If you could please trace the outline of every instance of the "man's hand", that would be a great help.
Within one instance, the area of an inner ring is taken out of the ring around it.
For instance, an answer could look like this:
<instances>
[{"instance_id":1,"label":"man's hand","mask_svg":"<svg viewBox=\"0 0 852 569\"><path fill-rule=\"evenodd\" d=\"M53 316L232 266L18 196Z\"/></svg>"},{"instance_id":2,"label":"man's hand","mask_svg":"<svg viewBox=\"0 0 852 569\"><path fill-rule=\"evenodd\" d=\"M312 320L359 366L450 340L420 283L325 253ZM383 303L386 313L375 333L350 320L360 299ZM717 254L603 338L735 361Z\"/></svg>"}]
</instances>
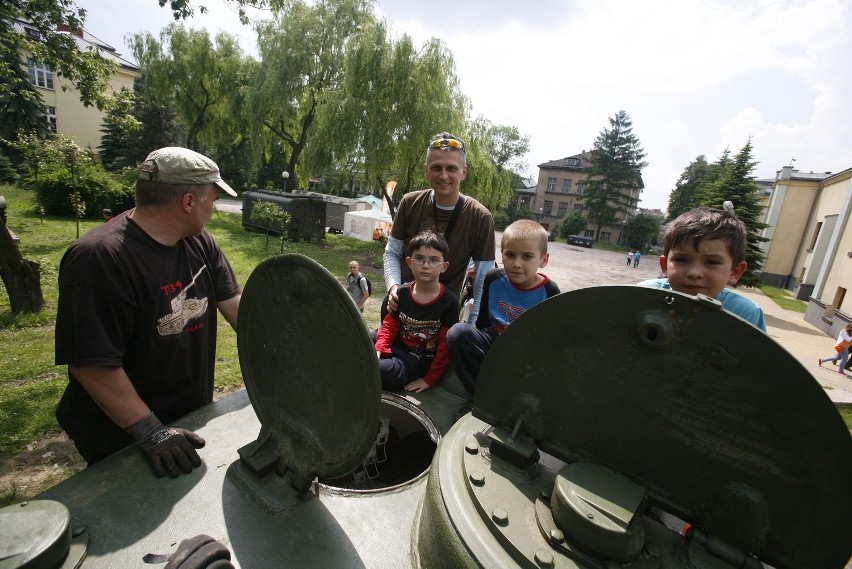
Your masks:
<instances>
[{"instance_id":1,"label":"man's hand","mask_svg":"<svg viewBox=\"0 0 852 569\"><path fill-rule=\"evenodd\" d=\"M388 293L388 300L387 307L389 312L395 313L398 308L398 303L399 301L397 292L399 287L398 285L393 285Z\"/></svg>"},{"instance_id":2,"label":"man's hand","mask_svg":"<svg viewBox=\"0 0 852 569\"><path fill-rule=\"evenodd\" d=\"M211 537L203 534L192 538L181 541L176 551L169 560L164 569L233 569L230 551L222 544Z\"/></svg>"},{"instance_id":3,"label":"man's hand","mask_svg":"<svg viewBox=\"0 0 852 569\"><path fill-rule=\"evenodd\" d=\"M205 444L204 439L195 433L186 429L165 427L154 414L150 413L145 418L125 429L126 433L139 443L139 447L149 460L156 476L162 478L167 474L174 479L181 472L188 473L194 468L200 466L201 460L195 449L202 448Z\"/></svg>"}]
</instances>

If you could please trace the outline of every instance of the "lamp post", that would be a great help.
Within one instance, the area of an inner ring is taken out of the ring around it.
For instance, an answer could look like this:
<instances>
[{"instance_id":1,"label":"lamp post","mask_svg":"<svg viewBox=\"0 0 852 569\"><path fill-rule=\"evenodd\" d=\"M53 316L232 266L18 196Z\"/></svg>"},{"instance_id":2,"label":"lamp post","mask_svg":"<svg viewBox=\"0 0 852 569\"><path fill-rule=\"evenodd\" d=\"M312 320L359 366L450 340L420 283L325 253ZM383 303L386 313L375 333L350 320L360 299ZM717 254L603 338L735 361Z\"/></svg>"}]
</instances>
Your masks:
<instances>
[{"instance_id":1,"label":"lamp post","mask_svg":"<svg viewBox=\"0 0 852 569\"><path fill-rule=\"evenodd\" d=\"M287 187L287 181L289 177L289 172L285 170L284 172L283 170L281 176L283 180L283 188L286 193Z\"/></svg>"},{"instance_id":2,"label":"lamp post","mask_svg":"<svg viewBox=\"0 0 852 569\"><path fill-rule=\"evenodd\" d=\"M543 214L543 207L540 207L537 216L538 218L537 221L540 225L542 220Z\"/></svg>"}]
</instances>

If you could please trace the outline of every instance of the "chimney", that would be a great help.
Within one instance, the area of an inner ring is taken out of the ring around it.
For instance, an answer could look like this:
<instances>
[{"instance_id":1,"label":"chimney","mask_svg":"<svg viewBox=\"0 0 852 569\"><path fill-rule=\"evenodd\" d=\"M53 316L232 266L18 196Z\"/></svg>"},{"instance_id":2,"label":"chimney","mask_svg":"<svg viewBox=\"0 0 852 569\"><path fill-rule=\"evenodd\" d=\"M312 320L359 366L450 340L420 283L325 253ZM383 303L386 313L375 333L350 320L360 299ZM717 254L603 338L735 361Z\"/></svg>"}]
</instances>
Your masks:
<instances>
[{"instance_id":1,"label":"chimney","mask_svg":"<svg viewBox=\"0 0 852 569\"><path fill-rule=\"evenodd\" d=\"M60 32L66 32L77 36L82 39L83 37L83 32L82 28L77 31L73 31L67 24L61 23L57 25L57 30Z\"/></svg>"}]
</instances>

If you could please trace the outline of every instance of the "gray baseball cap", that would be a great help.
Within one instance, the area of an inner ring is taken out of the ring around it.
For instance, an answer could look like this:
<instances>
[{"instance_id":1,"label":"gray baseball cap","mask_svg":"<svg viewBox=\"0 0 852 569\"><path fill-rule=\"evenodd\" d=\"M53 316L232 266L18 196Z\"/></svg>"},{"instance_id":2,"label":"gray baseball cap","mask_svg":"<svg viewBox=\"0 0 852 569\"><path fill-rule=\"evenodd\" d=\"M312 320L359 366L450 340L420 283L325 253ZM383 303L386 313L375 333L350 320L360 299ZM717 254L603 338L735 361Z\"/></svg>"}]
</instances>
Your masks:
<instances>
[{"instance_id":1,"label":"gray baseball cap","mask_svg":"<svg viewBox=\"0 0 852 569\"><path fill-rule=\"evenodd\" d=\"M141 179L152 180L168 184L207 184L212 183L231 196L237 197L237 193L226 183L222 180L218 166L215 162L203 155L186 148L178 147L164 147L150 153L144 162L139 167Z\"/></svg>"}]
</instances>

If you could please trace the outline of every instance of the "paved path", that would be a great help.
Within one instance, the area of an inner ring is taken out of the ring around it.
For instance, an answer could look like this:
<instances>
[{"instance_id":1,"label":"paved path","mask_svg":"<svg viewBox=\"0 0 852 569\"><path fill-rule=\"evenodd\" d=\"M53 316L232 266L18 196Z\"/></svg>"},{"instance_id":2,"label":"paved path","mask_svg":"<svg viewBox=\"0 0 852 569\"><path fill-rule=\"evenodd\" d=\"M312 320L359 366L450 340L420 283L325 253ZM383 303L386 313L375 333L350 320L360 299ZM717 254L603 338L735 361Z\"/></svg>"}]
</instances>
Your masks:
<instances>
[{"instance_id":1,"label":"paved path","mask_svg":"<svg viewBox=\"0 0 852 569\"><path fill-rule=\"evenodd\" d=\"M840 376L830 362L822 368L818 367L817 360L833 353L834 339L806 322L803 314L781 308L759 290L740 287L737 292L751 299L761 306L765 314L768 334L797 359L825 389L827 394L835 403L852 404L852 379ZM642 280L661 277L657 256L643 255L638 268L627 267L626 254L578 247L561 242L551 242L549 246L550 262L543 272L552 278L563 292L585 287L606 284L634 284ZM496 235L497 258L500 259L499 246L501 234Z\"/></svg>"}]
</instances>

